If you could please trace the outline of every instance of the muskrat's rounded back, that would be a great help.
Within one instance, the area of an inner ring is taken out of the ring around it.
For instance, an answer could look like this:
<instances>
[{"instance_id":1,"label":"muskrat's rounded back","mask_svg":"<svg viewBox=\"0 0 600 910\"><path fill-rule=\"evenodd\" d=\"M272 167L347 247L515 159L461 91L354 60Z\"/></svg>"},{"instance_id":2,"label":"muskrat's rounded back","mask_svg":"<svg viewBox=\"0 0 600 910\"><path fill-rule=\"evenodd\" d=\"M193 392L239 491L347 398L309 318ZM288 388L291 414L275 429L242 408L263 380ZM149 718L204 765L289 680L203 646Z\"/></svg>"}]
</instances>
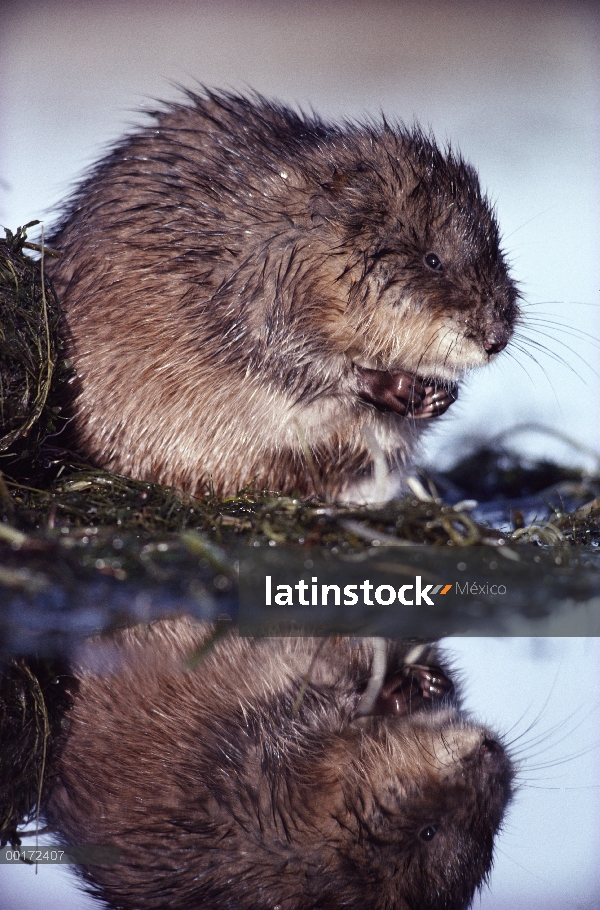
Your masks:
<instances>
[{"instance_id":1,"label":"muskrat's rounded back","mask_svg":"<svg viewBox=\"0 0 600 910\"><path fill-rule=\"evenodd\" d=\"M64 306L64 331L78 376L74 386L73 425L77 447L100 465L141 478L179 486L196 494L211 486L218 494L233 494L247 484L278 490L338 494L370 474L373 465L361 430L371 428L392 467L410 460L422 427L453 403L457 383L468 369L487 364L509 342L518 313L517 294L500 247L496 218L473 169L451 150L442 150L420 130L380 123L333 125L263 100L216 93L190 94L186 103L168 106L101 160L71 198L51 242L64 256L49 267ZM315 465L307 470L307 448Z\"/></svg>"}]
</instances>

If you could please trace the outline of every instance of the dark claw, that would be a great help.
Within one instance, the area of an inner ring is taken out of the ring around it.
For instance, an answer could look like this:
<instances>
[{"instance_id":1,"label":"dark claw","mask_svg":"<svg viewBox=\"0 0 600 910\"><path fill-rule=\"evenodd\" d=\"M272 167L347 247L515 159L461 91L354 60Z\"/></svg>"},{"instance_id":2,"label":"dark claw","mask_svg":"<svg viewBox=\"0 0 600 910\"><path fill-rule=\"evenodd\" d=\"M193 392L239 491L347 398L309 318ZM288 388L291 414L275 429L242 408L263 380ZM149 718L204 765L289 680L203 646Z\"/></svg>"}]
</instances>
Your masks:
<instances>
[{"instance_id":1,"label":"dark claw","mask_svg":"<svg viewBox=\"0 0 600 910\"><path fill-rule=\"evenodd\" d=\"M454 385L450 388L431 386L426 386L426 393L420 408L415 412L413 416L420 419L426 419L438 416L445 412L458 398L458 386Z\"/></svg>"},{"instance_id":2,"label":"dark claw","mask_svg":"<svg viewBox=\"0 0 600 910\"><path fill-rule=\"evenodd\" d=\"M390 715L403 716L414 713L424 707L424 702L431 702L447 697L451 697L454 691L453 684L440 667L414 664L407 667L386 680L376 701L370 713L374 715Z\"/></svg>"}]
</instances>

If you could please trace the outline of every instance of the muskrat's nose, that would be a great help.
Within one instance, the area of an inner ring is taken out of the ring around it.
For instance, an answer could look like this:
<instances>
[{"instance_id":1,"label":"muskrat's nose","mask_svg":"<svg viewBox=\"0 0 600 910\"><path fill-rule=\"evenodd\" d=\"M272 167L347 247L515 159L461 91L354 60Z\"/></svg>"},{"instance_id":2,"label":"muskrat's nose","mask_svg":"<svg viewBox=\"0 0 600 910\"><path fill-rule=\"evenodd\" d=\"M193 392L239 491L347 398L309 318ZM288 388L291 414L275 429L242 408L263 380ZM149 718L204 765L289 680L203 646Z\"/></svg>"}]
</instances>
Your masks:
<instances>
[{"instance_id":1,"label":"muskrat's nose","mask_svg":"<svg viewBox=\"0 0 600 910\"><path fill-rule=\"evenodd\" d=\"M488 771L500 771L504 770L508 763L506 754L502 746L496 741L489 738L485 738L480 747L480 754L482 762Z\"/></svg>"},{"instance_id":2,"label":"muskrat's nose","mask_svg":"<svg viewBox=\"0 0 600 910\"><path fill-rule=\"evenodd\" d=\"M496 354L503 350L507 345L509 338L508 333L502 329L492 329L484 339L483 343L485 350L488 354Z\"/></svg>"}]
</instances>

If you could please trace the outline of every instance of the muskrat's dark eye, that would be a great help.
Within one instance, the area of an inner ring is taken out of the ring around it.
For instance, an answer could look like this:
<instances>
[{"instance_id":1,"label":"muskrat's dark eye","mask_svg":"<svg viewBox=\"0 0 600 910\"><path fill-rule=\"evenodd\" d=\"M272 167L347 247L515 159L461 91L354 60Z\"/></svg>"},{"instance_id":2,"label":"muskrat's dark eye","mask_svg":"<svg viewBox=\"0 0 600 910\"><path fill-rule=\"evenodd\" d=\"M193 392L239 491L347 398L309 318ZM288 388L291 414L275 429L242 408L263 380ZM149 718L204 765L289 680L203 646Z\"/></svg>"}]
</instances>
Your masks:
<instances>
[{"instance_id":1,"label":"muskrat's dark eye","mask_svg":"<svg viewBox=\"0 0 600 910\"><path fill-rule=\"evenodd\" d=\"M443 271L443 266L438 256L435 253L431 252L426 254L424 258L424 262L429 269L436 271Z\"/></svg>"},{"instance_id":2,"label":"muskrat's dark eye","mask_svg":"<svg viewBox=\"0 0 600 910\"><path fill-rule=\"evenodd\" d=\"M437 829L437 825L428 825L419 832L419 836L422 840L427 842L432 840L436 833Z\"/></svg>"}]
</instances>

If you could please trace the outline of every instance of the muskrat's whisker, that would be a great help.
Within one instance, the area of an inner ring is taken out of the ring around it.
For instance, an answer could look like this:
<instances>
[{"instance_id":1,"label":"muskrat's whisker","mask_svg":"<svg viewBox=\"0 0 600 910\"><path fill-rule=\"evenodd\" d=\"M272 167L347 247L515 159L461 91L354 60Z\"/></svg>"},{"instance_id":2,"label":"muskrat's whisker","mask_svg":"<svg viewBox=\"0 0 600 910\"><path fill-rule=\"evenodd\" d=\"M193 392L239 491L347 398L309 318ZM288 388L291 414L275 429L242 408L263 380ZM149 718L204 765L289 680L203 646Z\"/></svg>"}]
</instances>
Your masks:
<instances>
[{"instance_id":1,"label":"muskrat's whisker","mask_svg":"<svg viewBox=\"0 0 600 910\"><path fill-rule=\"evenodd\" d=\"M538 735L526 740L521 738L533 730L537 720L519 736L511 742L507 742L507 747L511 749L511 754L517 757L525 755L535 749L536 757L565 741L569 741L573 735L586 721L593 712L593 706L575 725L568 722L574 719L575 715L556 723L544 730ZM591 749L584 749L581 753L573 754L575 758L580 754L586 754ZM565 732L557 739L556 734L564 728ZM519 744L519 748L515 749L515 744Z\"/></svg>"},{"instance_id":2,"label":"muskrat's whisker","mask_svg":"<svg viewBox=\"0 0 600 910\"><path fill-rule=\"evenodd\" d=\"M549 358L565 367L583 382L584 380L580 373L576 370L574 366L557 352L553 350L542 342L526 337L522 333L518 333L516 337L517 341L521 340L525 341L531 346L545 355ZM599 375L587 362L584 358L575 351L571 351L581 362L596 375ZM573 350L567 345L563 343L561 344L569 350ZM547 335L544 337L552 337Z\"/></svg>"},{"instance_id":3,"label":"muskrat's whisker","mask_svg":"<svg viewBox=\"0 0 600 910\"><path fill-rule=\"evenodd\" d=\"M508 234L503 234L503 242L507 241L511 237L513 236L525 227L554 210L558 207L558 202L547 208L547 209L537 213L527 220L516 227Z\"/></svg>"},{"instance_id":4,"label":"muskrat's whisker","mask_svg":"<svg viewBox=\"0 0 600 910\"><path fill-rule=\"evenodd\" d=\"M548 328L558 328L564 333L578 339L589 341L596 346L600 346L598 336L584 330L565 321L535 315L527 317L523 324L526 327L530 325L535 326L539 325ZM562 340L558 337L550 336L555 338L558 343Z\"/></svg>"},{"instance_id":5,"label":"muskrat's whisker","mask_svg":"<svg viewBox=\"0 0 600 910\"><path fill-rule=\"evenodd\" d=\"M509 359L514 362L514 364L524 371L529 380L533 383L533 378L522 362L513 351L505 351L503 354L503 361ZM515 350L528 356L530 356L530 352L523 348L517 343L513 342L512 346ZM534 361L538 367L539 365L533 356L533 358Z\"/></svg>"},{"instance_id":6,"label":"muskrat's whisker","mask_svg":"<svg viewBox=\"0 0 600 910\"><path fill-rule=\"evenodd\" d=\"M561 407L559 398L553 383L546 369L539 361L533 353L529 350L521 347L518 342L512 346L529 359L532 362L537 366L544 376L553 394L556 403L559 408ZM525 369L522 363L520 364L523 369Z\"/></svg>"},{"instance_id":7,"label":"muskrat's whisker","mask_svg":"<svg viewBox=\"0 0 600 910\"><path fill-rule=\"evenodd\" d=\"M600 304L590 301L551 300L545 301L532 301L526 300L526 308L542 306L559 306L561 307L572 306L591 307L596 309L600 308Z\"/></svg>"},{"instance_id":8,"label":"muskrat's whisker","mask_svg":"<svg viewBox=\"0 0 600 910\"><path fill-rule=\"evenodd\" d=\"M537 335L543 338L547 338L556 343L567 350L572 354L597 376L600 376L585 359L582 355L565 342L546 332L537 330ZM534 346L543 350L546 354L550 355L561 356L556 352L552 349L536 339L528 338L521 333L516 333L518 337L526 338L527 341ZM562 359L563 365L570 366L569 361Z\"/></svg>"}]
</instances>

